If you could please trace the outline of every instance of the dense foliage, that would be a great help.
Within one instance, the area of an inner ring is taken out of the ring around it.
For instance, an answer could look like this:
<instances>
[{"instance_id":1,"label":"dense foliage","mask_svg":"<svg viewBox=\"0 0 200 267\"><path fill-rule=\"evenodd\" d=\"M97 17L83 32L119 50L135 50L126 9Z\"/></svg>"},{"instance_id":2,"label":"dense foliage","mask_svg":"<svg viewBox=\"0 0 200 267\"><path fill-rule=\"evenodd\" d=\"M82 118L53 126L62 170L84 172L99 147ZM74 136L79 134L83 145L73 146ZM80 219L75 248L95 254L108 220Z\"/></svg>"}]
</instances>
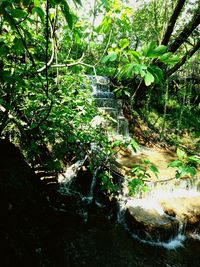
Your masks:
<instances>
[{"instance_id":1,"label":"dense foliage","mask_svg":"<svg viewBox=\"0 0 200 267\"><path fill-rule=\"evenodd\" d=\"M137 112L141 113L152 129L160 131L161 135L177 145L185 137L189 136L185 143L189 143L191 149L198 149L200 145L199 141L200 123L198 115L200 109L199 80L198 76L199 72L197 59L199 55L199 35L198 30L199 16L199 1L193 1L142 1L133 8L127 1L114 0L110 1L98 0L92 2L76 0L72 1L58 0L24 0L6 1L2 0L0 4L0 76L1 80L0 103L0 132L1 138L7 138L20 146L32 167L55 171L62 169L64 163L70 162L80 157L82 152L90 153L90 144L95 141L105 153L105 158L112 157L112 145L100 127L93 127L92 120L98 113L91 96L91 90L87 78L87 74L110 76L116 97L124 98L131 116ZM109 180L104 176L104 184ZM193 145L189 137L193 138Z\"/></svg>"}]
</instances>

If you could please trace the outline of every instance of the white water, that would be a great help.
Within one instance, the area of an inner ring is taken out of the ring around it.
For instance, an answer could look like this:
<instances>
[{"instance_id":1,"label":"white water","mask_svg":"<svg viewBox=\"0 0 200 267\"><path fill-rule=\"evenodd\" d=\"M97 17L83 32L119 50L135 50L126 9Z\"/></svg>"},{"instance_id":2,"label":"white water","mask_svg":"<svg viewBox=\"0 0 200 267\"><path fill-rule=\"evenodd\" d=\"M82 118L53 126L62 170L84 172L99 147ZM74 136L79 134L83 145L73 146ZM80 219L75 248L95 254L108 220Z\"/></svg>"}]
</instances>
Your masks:
<instances>
[{"instance_id":1,"label":"white water","mask_svg":"<svg viewBox=\"0 0 200 267\"><path fill-rule=\"evenodd\" d=\"M108 114L109 114L111 118L110 122L107 122L113 129L116 135L122 136L128 138L129 136L129 125L127 119L124 117L122 109L122 101L120 100L115 99L114 95L110 90L110 82L108 78L100 76L90 76L88 77L91 83L92 90L92 94L95 99L96 106L98 107L101 112L103 111ZM105 123L105 118L99 119L98 117L98 121L100 121L106 125L107 126Z\"/></svg>"},{"instance_id":2,"label":"white water","mask_svg":"<svg viewBox=\"0 0 200 267\"><path fill-rule=\"evenodd\" d=\"M91 204L93 202L94 196L94 192L96 184L97 177L99 172L101 168L100 165L94 172L90 188L89 192L86 198L85 198L87 202L87 204Z\"/></svg>"},{"instance_id":3,"label":"white water","mask_svg":"<svg viewBox=\"0 0 200 267\"><path fill-rule=\"evenodd\" d=\"M149 194L145 198L141 199L132 198L128 197L128 190L127 181L125 178L122 187L122 192L117 198L119 206L118 218L118 222L123 225L130 233L133 237L143 243L149 244L153 246L161 246L167 249L175 249L178 247L183 247L186 238L185 229L186 222L183 220L179 220L179 226L177 229L173 229L177 233L166 242L162 242L158 240L146 240L142 239L137 235L135 233L131 232L126 223L125 218L125 214L128 206L135 207L140 207L145 210L153 210L159 214L157 215L166 215L160 202L163 200L167 200L173 197L177 198L195 196L200 197L200 194L196 187L186 191L186 187L189 188L186 180L182 185L178 185L179 189L172 183L163 184L159 183L155 188L153 184ZM116 135L120 138L124 139L129 137L128 128L128 124L122 113L121 104L117 103L115 108L115 100L111 94L107 80L100 79L99 81L94 80L92 85L94 94L97 98L97 105L106 112L110 110L110 114L117 123ZM59 177L59 182L61 185L60 192L70 194L70 185L76 176L78 171L84 163L85 159L82 160L78 161L67 169L66 172ZM96 184L96 181L100 167L95 170L88 194L86 197L81 196L82 200L87 204L91 204L94 199L94 192ZM104 122L104 118L98 115L92 122L92 126L95 127ZM200 240L200 235L197 233L193 233L188 237ZM139 152L134 154L140 155L141 151L148 151L151 155L151 149L141 148ZM95 145L93 149L95 150Z\"/></svg>"},{"instance_id":4,"label":"white water","mask_svg":"<svg viewBox=\"0 0 200 267\"><path fill-rule=\"evenodd\" d=\"M84 159L80 160L79 160L67 168L65 172L60 174L59 174L58 178L58 182L60 185L58 192L64 195L70 195L72 192L72 190L70 190L70 187L72 183L77 176L77 174L80 169L83 165L87 158L87 154Z\"/></svg>"},{"instance_id":5,"label":"white water","mask_svg":"<svg viewBox=\"0 0 200 267\"><path fill-rule=\"evenodd\" d=\"M199 231L194 232L187 235L185 229L187 224L187 220L181 217L176 219L178 220L179 224L178 228L173 230L175 232L175 236L172 236L168 241L164 242L159 240L159 235L157 240L147 240L143 239L137 234L132 232L128 226L124 216L128 207L133 207L137 208L138 207L150 212L155 212L161 216L170 216L165 213L161 204L163 200L167 201L173 198L186 198L195 197L200 198L200 192L196 189L198 188L194 188L190 190L182 189L177 189L173 191L169 192L162 189L157 189L151 193L148 197L140 199L131 197L132 198L123 197L119 198L118 204L119 202L118 222L124 226L130 233L133 238L139 240L140 242L148 244L154 246L159 246L163 247L167 249L175 249L179 247L184 247L184 242L187 238L191 238L195 239L200 240L200 236Z\"/></svg>"}]
</instances>

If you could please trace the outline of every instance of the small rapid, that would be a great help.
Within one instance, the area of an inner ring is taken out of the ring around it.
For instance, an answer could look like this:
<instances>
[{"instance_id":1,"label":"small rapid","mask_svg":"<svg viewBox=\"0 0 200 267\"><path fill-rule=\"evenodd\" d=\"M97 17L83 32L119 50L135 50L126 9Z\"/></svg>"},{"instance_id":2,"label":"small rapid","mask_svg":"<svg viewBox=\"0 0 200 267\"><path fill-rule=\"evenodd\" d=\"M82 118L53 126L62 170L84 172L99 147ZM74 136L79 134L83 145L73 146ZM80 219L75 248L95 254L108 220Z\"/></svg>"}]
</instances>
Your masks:
<instances>
[{"instance_id":1,"label":"small rapid","mask_svg":"<svg viewBox=\"0 0 200 267\"><path fill-rule=\"evenodd\" d=\"M141 158L148 158L159 170L158 179L153 179L147 184L149 189L147 193L140 193L134 197L130 197L128 189L128 180L124 177L121 182L121 190L115 197L118 206L117 221L133 238L143 244L173 250L185 246L187 240L192 239L199 243L200 219L200 203L199 180L197 177L194 179L175 179L175 172L173 168L167 168L168 163L176 158L175 154L168 151L152 149L141 147L135 152L134 150L128 157L127 155L117 158L118 163L130 169L131 167L140 162ZM108 124L113 128L116 138L130 140L128 122L123 115L122 106L122 102L115 99L113 94L110 90L109 79L101 76L88 76L91 83L93 97L99 110L108 113L112 118ZM60 176L58 180L60 184L60 192L64 194L70 194L74 192L70 187L78 172L85 162L86 158L78 161L67 169L65 173ZM88 191L86 195L79 194L81 199L87 206L93 203L98 203L100 208L104 206L97 202L94 194L98 176L101 168L97 166L94 171ZM104 122L104 118L99 115L93 120L93 125ZM96 147L95 144L90 144L94 155ZM151 176L155 175L150 172Z\"/></svg>"}]
</instances>

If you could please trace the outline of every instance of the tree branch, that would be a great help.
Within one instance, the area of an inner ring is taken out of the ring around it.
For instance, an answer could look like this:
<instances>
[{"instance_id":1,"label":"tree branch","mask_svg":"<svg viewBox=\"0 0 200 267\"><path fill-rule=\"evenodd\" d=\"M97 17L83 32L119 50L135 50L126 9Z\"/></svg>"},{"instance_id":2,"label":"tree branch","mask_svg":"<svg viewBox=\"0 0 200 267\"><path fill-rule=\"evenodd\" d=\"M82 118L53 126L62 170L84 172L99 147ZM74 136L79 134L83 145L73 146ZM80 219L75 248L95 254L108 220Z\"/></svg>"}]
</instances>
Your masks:
<instances>
[{"instance_id":1,"label":"tree branch","mask_svg":"<svg viewBox=\"0 0 200 267\"><path fill-rule=\"evenodd\" d=\"M46 69L47 68L52 64L54 58L55 52L55 46L53 36L53 30L50 22L49 26L50 25L51 36L52 40L52 52L50 60L46 63L45 64L44 66L37 70L37 73L39 73Z\"/></svg>"},{"instance_id":2,"label":"tree branch","mask_svg":"<svg viewBox=\"0 0 200 267\"><path fill-rule=\"evenodd\" d=\"M169 42L169 40L171 36L174 29L174 27L180 14L183 7L186 1L187 0L178 0L177 4L169 21L168 24L166 31L163 37L163 39L161 43L163 45L167 46Z\"/></svg>"},{"instance_id":3,"label":"tree branch","mask_svg":"<svg viewBox=\"0 0 200 267\"><path fill-rule=\"evenodd\" d=\"M46 94L48 98L49 85L48 72L48 55L49 39L49 29L48 25L49 15L49 0L47 0L46 3L46 44L45 59L45 66L46 82Z\"/></svg>"},{"instance_id":4,"label":"tree branch","mask_svg":"<svg viewBox=\"0 0 200 267\"><path fill-rule=\"evenodd\" d=\"M182 31L169 46L168 52L169 51L173 53L176 52L179 47L185 42L190 35L197 27L200 23L200 13L199 8L197 8L190 22L186 25Z\"/></svg>"},{"instance_id":5,"label":"tree branch","mask_svg":"<svg viewBox=\"0 0 200 267\"><path fill-rule=\"evenodd\" d=\"M78 61L66 64L57 64L51 65L52 68L56 68L71 67L76 65L80 65L88 67L93 69L95 76L97 76L96 72L95 65L88 64L83 62L82 60L84 56L84 53L82 56Z\"/></svg>"},{"instance_id":6,"label":"tree branch","mask_svg":"<svg viewBox=\"0 0 200 267\"><path fill-rule=\"evenodd\" d=\"M199 39L196 45L183 57L182 58L177 64L167 71L167 76L170 76L171 75L179 69L189 58L193 56L193 55L200 47L200 39Z\"/></svg>"}]
</instances>

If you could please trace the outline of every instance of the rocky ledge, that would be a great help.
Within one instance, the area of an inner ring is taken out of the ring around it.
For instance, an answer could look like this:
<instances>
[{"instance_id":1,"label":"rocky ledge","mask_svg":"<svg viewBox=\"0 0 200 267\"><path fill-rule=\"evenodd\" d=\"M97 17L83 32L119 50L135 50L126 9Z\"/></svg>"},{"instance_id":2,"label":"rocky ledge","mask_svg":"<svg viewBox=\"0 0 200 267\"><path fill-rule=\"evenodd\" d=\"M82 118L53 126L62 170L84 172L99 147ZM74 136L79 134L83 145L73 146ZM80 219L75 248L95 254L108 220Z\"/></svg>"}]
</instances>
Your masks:
<instances>
[{"instance_id":1,"label":"rocky ledge","mask_svg":"<svg viewBox=\"0 0 200 267\"><path fill-rule=\"evenodd\" d=\"M126 219L129 229L140 238L150 241L157 241L166 242L181 234L187 235L193 233L198 233L200 229L200 194L196 193L196 195L176 196L172 196L167 198L153 199L133 199L128 201L126 205Z\"/></svg>"}]
</instances>

